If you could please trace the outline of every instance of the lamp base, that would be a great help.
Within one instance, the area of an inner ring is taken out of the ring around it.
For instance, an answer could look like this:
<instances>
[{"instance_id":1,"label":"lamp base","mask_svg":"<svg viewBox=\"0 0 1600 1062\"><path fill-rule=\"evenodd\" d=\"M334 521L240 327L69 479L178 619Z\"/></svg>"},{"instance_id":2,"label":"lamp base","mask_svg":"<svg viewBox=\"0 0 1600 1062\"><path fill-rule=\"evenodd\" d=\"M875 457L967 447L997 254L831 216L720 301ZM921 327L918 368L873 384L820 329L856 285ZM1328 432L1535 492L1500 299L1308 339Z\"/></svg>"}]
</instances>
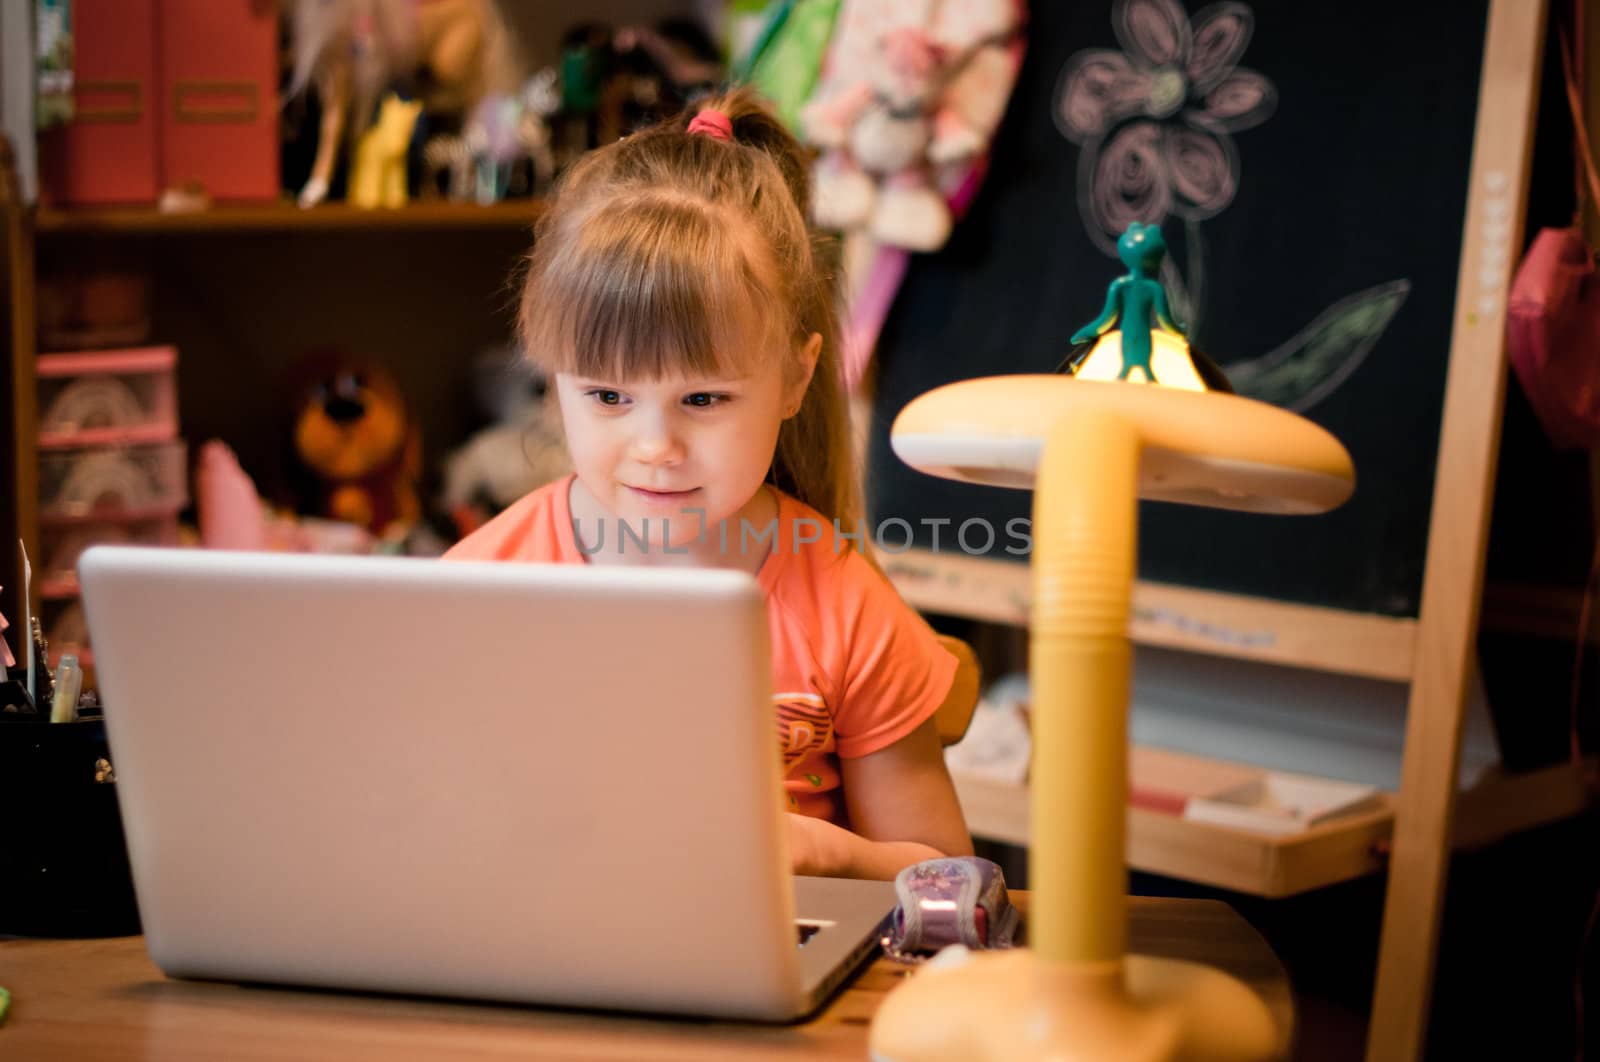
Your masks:
<instances>
[{"instance_id":1,"label":"lamp base","mask_svg":"<svg viewBox=\"0 0 1600 1062\"><path fill-rule=\"evenodd\" d=\"M1274 1022L1265 1005L1250 988L1230 975L1194 962L1129 955L1120 963L1076 964L1046 960L1027 949L979 953L948 949L888 995L873 1021L869 1044L873 1062L944 1062L1049 1060L1183 1060L1187 1062L1243 1062L1273 1058L1277 1039Z\"/></svg>"}]
</instances>

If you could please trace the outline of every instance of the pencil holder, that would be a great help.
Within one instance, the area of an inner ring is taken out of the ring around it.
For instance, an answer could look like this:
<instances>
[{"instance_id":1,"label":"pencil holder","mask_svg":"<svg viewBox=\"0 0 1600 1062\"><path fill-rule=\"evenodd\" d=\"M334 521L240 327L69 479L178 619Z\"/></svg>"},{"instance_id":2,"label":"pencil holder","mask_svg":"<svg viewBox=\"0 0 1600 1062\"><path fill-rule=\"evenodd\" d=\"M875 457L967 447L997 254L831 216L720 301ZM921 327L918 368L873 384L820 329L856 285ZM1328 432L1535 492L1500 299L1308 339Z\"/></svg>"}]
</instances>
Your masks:
<instances>
[{"instance_id":1,"label":"pencil holder","mask_svg":"<svg viewBox=\"0 0 1600 1062\"><path fill-rule=\"evenodd\" d=\"M0 719L0 860L0 935L83 937L130 935L141 930L119 811L115 781L103 720L56 723L22 720L13 715Z\"/></svg>"}]
</instances>

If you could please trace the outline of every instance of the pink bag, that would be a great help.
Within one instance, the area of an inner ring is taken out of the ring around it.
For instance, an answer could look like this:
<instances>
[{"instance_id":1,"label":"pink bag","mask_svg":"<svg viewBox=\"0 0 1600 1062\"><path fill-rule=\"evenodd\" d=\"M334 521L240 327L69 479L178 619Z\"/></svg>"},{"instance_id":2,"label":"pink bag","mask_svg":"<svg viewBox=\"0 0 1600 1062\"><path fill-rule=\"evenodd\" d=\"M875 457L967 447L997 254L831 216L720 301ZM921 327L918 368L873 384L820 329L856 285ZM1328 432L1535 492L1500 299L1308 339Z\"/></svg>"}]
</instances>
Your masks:
<instances>
[{"instance_id":1,"label":"pink bag","mask_svg":"<svg viewBox=\"0 0 1600 1062\"><path fill-rule=\"evenodd\" d=\"M1511 288L1507 320L1507 353L1524 391L1552 441L1560 448L1600 448L1600 283L1596 277L1595 255L1578 226L1584 211L1585 191L1581 177L1578 183L1578 212L1573 227L1541 229L1518 269ZM1575 124L1576 148L1595 203L1600 204L1600 182L1590 150L1582 110L1582 97L1563 30L1561 48L1569 104ZM1581 3L1574 5L1578 39L1582 41Z\"/></svg>"},{"instance_id":2,"label":"pink bag","mask_svg":"<svg viewBox=\"0 0 1600 1062\"><path fill-rule=\"evenodd\" d=\"M1512 285L1507 320L1507 346L1509 358L1524 391L1552 441L1559 447L1590 449L1600 445L1600 281L1596 277L1595 257L1579 228L1541 229L1519 268Z\"/></svg>"}]
</instances>

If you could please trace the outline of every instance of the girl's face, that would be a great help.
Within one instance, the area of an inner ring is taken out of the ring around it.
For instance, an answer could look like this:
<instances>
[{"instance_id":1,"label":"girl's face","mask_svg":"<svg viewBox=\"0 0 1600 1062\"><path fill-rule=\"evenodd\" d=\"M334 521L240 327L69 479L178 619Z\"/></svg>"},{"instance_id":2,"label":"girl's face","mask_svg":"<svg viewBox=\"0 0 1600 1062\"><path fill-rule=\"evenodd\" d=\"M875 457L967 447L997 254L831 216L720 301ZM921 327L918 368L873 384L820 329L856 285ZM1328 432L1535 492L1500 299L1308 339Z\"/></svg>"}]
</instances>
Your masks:
<instances>
[{"instance_id":1,"label":"girl's face","mask_svg":"<svg viewBox=\"0 0 1600 1062\"><path fill-rule=\"evenodd\" d=\"M717 525L731 519L727 540L731 550L739 539L738 518L749 518L757 526L758 493L768 474L782 421L796 410L809 382L821 337L814 337L802 350L803 373L788 382L777 358L765 358L739 375L720 377L671 376L653 380L593 378L558 372L555 378L570 456L581 485L613 520L626 522L632 534L643 538L647 518L651 548L718 545ZM604 528L604 551L617 550L619 526ZM582 527L583 537L593 543L595 529Z\"/></svg>"}]
</instances>

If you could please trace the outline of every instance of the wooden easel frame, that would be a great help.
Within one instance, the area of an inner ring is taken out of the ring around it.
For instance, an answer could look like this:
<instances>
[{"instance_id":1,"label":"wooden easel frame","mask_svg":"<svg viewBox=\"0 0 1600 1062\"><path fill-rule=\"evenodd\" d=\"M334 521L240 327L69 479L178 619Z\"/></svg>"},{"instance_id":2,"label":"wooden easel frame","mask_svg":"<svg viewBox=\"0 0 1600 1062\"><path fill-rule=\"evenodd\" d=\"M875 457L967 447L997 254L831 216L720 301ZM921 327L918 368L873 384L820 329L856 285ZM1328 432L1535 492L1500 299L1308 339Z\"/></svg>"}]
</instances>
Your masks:
<instances>
[{"instance_id":1,"label":"wooden easel frame","mask_svg":"<svg viewBox=\"0 0 1600 1062\"><path fill-rule=\"evenodd\" d=\"M1415 1059L1423 1054L1454 821L1456 782L1465 705L1474 662L1506 380L1505 327L1510 278L1522 240L1547 20L1546 0L1491 0L1489 9L1430 524L1409 696L1400 790L1398 796L1374 998L1366 1054L1368 1060Z\"/></svg>"}]
</instances>

